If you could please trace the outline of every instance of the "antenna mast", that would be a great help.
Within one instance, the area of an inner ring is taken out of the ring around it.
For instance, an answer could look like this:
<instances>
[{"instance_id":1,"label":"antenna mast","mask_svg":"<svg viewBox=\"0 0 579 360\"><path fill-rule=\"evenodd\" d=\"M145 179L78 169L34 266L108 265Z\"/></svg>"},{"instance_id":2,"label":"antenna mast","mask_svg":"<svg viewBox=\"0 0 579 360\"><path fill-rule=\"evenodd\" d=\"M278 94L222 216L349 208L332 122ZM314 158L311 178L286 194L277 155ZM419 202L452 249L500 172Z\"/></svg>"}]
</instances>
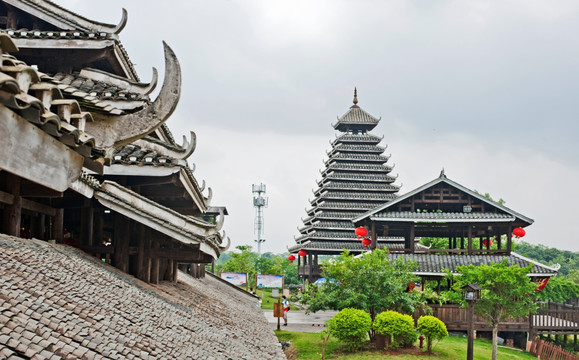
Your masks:
<instances>
[{"instance_id":1,"label":"antenna mast","mask_svg":"<svg viewBox=\"0 0 579 360\"><path fill-rule=\"evenodd\" d=\"M256 209L256 216L255 220L254 229L257 233L257 239L256 239L258 251L258 255L261 255L261 244L266 240L261 238L263 231L264 227L263 214L263 208L268 206L268 198L263 196L266 192L266 188L265 184L261 183L258 185L252 183L253 204Z\"/></svg>"}]
</instances>

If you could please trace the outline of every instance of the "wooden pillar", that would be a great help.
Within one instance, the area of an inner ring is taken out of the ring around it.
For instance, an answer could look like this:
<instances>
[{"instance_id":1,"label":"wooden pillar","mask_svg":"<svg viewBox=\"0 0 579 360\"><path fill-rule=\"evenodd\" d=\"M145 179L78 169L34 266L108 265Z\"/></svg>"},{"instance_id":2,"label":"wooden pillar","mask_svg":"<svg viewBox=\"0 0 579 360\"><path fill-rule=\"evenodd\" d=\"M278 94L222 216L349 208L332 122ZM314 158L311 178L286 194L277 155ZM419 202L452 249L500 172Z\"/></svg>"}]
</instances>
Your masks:
<instances>
[{"instance_id":1,"label":"wooden pillar","mask_svg":"<svg viewBox=\"0 0 579 360\"><path fill-rule=\"evenodd\" d=\"M7 23L6 25L8 29L13 29L17 30L19 28L18 25L18 15L14 7L10 5L6 5L7 11Z\"/></svg>"},{"instance_id":2,"label":"wooden pillar","mask_svg":"<svg viewBox=\"0 0 579 360\"><path fill-rule=\"evenodd\" d=\"M178 279L178 263L177 261L173 261L173 277L172 281L173 283L177 283ZM200 273L202 268L202 267L197 264L197 266ZM201 274L199 274L199 277L201 277Z\"/></svg>"},{"instance_id":3,"label":"wooden pillar","mask_svg":"<svg viewBox=\"0 0 579 360\"><path fill-rule=\"evenodd\" d=\"M371 221L371 239L370 250L374 251L377 247L377 238L375 221Z\"/></svg>"},{"instance_id":4,"label":"wooden pillar","mask_svg":"<svg viewBox=\"0 0 579 360\"><path fill-rule=\"evenodd\" d=\"M148 277L150 272L148 264L149 264L148 254L149 250L147 246L146 234L146 230L145 225L139 224L137 230L137 262L136 266L137 270L137 278L146 282L148 282Z\"/></svg>"},{"instance_id":5,"label":"wooden pillar","mask_svg":"<svg viewBox=\"0 0 579 360\"><path fill-rule=\"evenodd\" d=\"M412 223L409 230L409 253L414 253L415 251L415 225L416 224Z\"/></svg>"},{"instance_id":6,"label":"wooden pillar","mask_svg":"<svg viewBox=\"0 0 579 360\"><path fill-rule=\"evenodd\" d=\"M307 263L309 267L308 281L313 282L313 278L312 263L312 255L313 254L309 253L307 255Z\"/></svg>"},{"instance_id":7,"label":"wooden pillar","mask_svg":"<svg viewBox=\"0 0 579 360\"><path fill-rule=\"evenodd\" d=\"M510 254L512 250L512 233L513 227L512 229L512 224L509 224L508 227L506 237L507 235L507 253Z\"/></svg>"},{"instance_id":8,"label":"wooden pillar","mask_svg":"<svg viewBox=\"0 0 579 360\"><path fill-rule=\"evenodd\" d=\"M157 248L158 250L159 243L158 245L158 240L155 240L151 239L151 252L150 263L151 261L150 283L157 284L159 283L159 276L160 260L156 253Z\"/></svg>"},{"instance_id":9,"label":"wooden pillar","mask_svg":"<svg viewBox=\"0 0 579 360\"><path fill-rule=\"evenodd\" d=\"M129 258L130 227L130 219L127 218L119 214L115 214L115 228L113 242L114 251L113 258L113 265L119 269L124 272L128 272Z\"/></svg>"},{"instance_id":10,"label":"wooden pillar","mask_svg":"<svg viewBox=\"0 0 579 360\"><path fill-rule=\"evenodd\" d=\"M473 253L473 247L472 230L472 226L470 225L468 225L467 233L468 239L468 255L472 255Z\"/></svg>"},{"instance_id":11,"label":"wooden pillar","mask_svg":"<svg viewBox=\"0 0 579 360\"><path fill-rule=\"evenodd\" d=\"M52 234L53 239L55 239L56 243L63 243L64 239L64 209L59 208L61 209L55 209L55 215L53 219Z\"/></svg>"},{"instance_id":12,"label":"wooden pillar","mask_svg":"<svg viewBox=\"0 0 579 360\"><path fill-rule=\"evenodd\" d=\"M174 275L175 277L174 271L174 267L175 261L172 259L168 259L167 262L167 268L163 277L163 280L169 281L173 281Z\"/></svg>"},{"instance_id":13,"label":"wooden pillar","mask_svg":"<svg viewBox=\"0 0 579 360\"><path fill-rule=\"evenodd\" d=\"M20 236L21 220L21 213L22 199L20 195L21 185L21 180L18 176L8 173L6 175L6 186L7 190L13 197L12 204L5 204L4 225L4 231L6 234L19 237Z\"/></svg>"}]
</instances>

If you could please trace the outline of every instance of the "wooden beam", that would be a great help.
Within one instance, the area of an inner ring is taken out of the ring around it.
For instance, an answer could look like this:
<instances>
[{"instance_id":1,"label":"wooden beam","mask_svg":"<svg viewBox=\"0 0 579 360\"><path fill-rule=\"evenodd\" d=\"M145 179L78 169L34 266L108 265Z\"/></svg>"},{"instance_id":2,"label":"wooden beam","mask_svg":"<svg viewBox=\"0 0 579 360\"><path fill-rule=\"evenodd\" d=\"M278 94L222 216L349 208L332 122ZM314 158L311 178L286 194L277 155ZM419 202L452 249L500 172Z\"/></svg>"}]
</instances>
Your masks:
<instances>
[{"instance_id":1,"label":"wooden beam","mask_svg":"<svg viewBox=\"0 0 579 360\"><path fill-rule=\"evenodd\" d=\"M8 205L12 205L14 201L14 196L11 194L6 192L0 191L0 203L6 204Z\"/></svg>"},{"instance_id":2,"label":"wooden beam","mask_svg":"<svg viewBox=\"0 0 579 360\"><path fill-rule=\"evenodd\" d=\"M29 181L23 181L21 192L21 196L25 197L46 198L59 198L63 197L63 192L58 191L48 188L36 183Z\"/></svg>"},{"instance_id":3,"label":"wooden beam","mask_svg":"<svg viewBox=\"0 0 579 360\"><path fill-rule=\"evenodd\" d=\"M31 211L51 216L55 216L56 212L56 209L50 206L46 205L27 199L22 198L24 199L20 200L22 201L22 208Z\"/></svg>"},{"instance_id":4,"label":"wooden beam","mask_svg":"<svg viewBox=\"0 0 579 360\"><path fill-rule=\"evenodd\" d=\"M81 226L80 239L80 244L90 246L94 245L93 241L94 221L94 212L92 206L85 206L81 211Z\"/></svg>"}]
</instances>

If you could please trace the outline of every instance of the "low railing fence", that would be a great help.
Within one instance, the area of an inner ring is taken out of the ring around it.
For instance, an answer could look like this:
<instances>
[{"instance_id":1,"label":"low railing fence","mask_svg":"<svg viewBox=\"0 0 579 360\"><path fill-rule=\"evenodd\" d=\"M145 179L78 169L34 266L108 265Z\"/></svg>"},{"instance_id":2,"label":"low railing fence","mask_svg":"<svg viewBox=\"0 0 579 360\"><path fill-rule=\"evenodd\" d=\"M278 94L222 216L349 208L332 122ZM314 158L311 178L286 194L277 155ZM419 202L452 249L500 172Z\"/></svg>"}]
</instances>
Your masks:
<instances>
[{"instance_id":1,"label":"low railing fence","mask_svg":"<svg viewBox=\"0 0 579 360\"><path fill-rule=\"evenodd\" d=\"M546 341L536 338L531 342L528 350L532 355L536 356L540 359L545 360L579 360L579 356L576 355L571 352L560 347L550 342Z\"/></svg>"}]
</instances>

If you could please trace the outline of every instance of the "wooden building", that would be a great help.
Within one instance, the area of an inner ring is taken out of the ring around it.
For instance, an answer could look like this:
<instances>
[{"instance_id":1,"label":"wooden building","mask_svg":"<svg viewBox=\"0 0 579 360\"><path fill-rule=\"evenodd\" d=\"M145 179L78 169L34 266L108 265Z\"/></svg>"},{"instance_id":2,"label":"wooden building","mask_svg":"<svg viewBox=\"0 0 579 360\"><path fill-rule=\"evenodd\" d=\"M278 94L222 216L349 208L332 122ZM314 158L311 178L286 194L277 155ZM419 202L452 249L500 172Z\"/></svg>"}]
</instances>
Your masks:
<instances>
[{"instance_id":1,"label":"wooden building","mask_svg":"<svg viewBox=\"0 0 579 360\"><path fill-rule=\"evenodd\" d=\"M288 249L291 253L306 252L306 257L297 257L301 276L313 280L319 275L318 255L336 255L346 249L354 253L362 251L355 233L351 219L390 200L395 199L400 187L394 184L396 177L391 175L393 167L387 164L390 157L382 155L387 148L379 145L383 138L370 133L378 124L380 119L369 114L358 105L357 92L355 89L353 104L343 116L339 117L333 128L340 133L331 143L331 148L317 188L314 193L314 199L310 201L311 207L306 210L307 216L303 221L304 226L299 229L300 234L295 240L296 244ZM401 246L400 239L377 236L377 247L395 248Z\"/></svg>"},{"instance_id":2,"label":"wooden building","mask_svg":"<svg viewBox=\"0 0 579 360\"><path fill-rule=\"evenodd\" d=\"M147 282L157 283L162 280L176 280L177 264L209 264L228 248L229 243L222 229L227 208L211 205L212 191L203 182L199 183L187 161L195 150L195 133L178 145L165 123L178 104L181 87L181 72L178 60L169 46L165 44L165 74L160 92L154 101L148 97L157 85L157 70L149 83L142 84L118 36L127 23L127 12L123 10L119 24L105 24L84 18L49 1L39 0L0 0L0 42L2 61L0 72L0 143L0 200L1 232L11 235L63 242L80 248Z\"/></svg>"}]
</instances>

